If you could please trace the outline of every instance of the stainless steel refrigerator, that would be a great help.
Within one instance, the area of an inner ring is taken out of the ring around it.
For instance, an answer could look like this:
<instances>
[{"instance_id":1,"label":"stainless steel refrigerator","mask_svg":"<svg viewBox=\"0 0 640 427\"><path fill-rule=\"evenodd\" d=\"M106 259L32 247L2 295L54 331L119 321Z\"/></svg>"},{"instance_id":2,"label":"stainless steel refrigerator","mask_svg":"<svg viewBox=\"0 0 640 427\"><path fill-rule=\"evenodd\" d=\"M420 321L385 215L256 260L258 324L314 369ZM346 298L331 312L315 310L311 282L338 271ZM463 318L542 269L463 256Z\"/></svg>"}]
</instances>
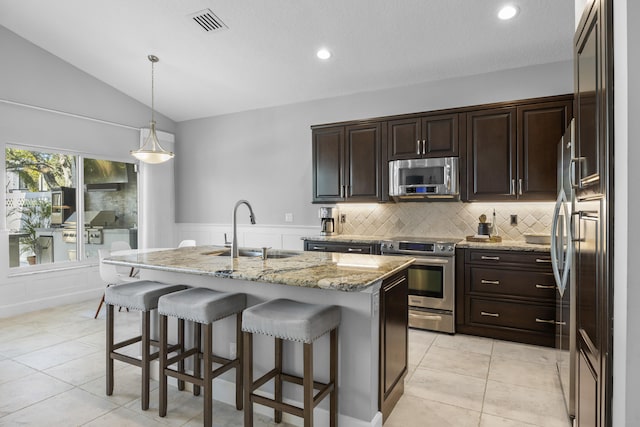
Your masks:
<instances>
[{"instance_id":1,"label":"stainless steel refrigerator","mask_svg":"<svg viewBox=\"0 0 640 427\"><path fill-rule=\"evenodd\" d=\"M556 363L568 413L571 417L575 417L575 353L576 349L575 322L576 318L575 301L575 282L570 275L573 255L571 219L575 204L575 196L571 181L573 150L574 120L572 120L564 135L558 144L558 195L554 210L551 235L551 249L552 267L557 286L556 301Z\"/></svg>"}]
</instances>

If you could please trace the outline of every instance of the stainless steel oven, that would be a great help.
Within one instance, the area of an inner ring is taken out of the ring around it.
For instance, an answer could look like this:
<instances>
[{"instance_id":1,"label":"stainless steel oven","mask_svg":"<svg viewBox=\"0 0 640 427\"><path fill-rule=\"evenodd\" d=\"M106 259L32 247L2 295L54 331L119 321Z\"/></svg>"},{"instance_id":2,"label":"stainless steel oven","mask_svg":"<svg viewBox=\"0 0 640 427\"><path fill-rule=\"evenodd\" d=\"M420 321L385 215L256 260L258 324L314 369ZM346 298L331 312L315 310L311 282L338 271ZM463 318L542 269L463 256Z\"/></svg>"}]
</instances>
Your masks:
<instances>
[{"instance_id":1,"label":"stainless steel oven","mask_svg":"<svg viewBox=\"0 0 640 427\"><path fill-rule=\"evenodd\" d=\"M391 240L383 241L381 245L381 255L409 255L415 257L416 261L408 270L408 282L409 326L412 327L450 333L455 333L455 245L458 239L434 239L406 237L398 237Z\"/></svg>"}]
</instances>

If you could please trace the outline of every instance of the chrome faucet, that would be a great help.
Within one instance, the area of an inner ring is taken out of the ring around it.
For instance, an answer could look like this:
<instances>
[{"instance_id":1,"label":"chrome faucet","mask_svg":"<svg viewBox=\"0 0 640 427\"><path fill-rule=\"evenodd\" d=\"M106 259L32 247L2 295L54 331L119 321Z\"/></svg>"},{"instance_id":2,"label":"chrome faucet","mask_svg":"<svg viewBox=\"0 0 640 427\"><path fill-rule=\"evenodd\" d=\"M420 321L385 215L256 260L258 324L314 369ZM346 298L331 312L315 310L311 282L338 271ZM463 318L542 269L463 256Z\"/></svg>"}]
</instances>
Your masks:
<instances>
[{"instance_id":1,"label":"chrome faucet","mask_svg":"<svg viewBox=\"0 0 640 427\"><path fill-rule=\"evenodd\" d=\"M233 209L232 221L233 233L232 237L231 254L232 261L238 258L237 230L237 210L240 205L244 204L248 207L250 214L250 220L252 224L256 224L254 214L251 206L248 201L244 200L239 200L235 205Z\"/></svg>"}]
</instances>

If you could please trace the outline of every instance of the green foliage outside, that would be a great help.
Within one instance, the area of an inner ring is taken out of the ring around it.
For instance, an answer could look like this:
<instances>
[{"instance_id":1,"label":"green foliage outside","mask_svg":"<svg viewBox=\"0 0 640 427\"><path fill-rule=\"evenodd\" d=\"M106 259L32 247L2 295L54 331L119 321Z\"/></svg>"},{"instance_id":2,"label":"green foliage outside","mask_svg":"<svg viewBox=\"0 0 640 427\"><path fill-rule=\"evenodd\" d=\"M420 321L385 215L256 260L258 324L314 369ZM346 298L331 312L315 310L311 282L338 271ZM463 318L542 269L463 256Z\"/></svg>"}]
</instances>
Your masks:
<instances>
[{"instance_id":1,"label":"green foliage outside","mask_svg":"<svg viewBox=\"0 0 640 427\"><path fill-rule=\"evenodd\" d=\"M22 215L22 226L21 231L28 235L20 238L22 253L38 254L39 250L37 235L37 229L49 227L52 209L52 205L48 200L42 199L37 199L30 204L25 206L21 209Z\"/></svg>"},{"instance_id":2,"label":"green foliage outside","mask_svg":"<svg viewBox=\"0 0 640 427\"><path fill-rule=\"evenodd\" d=\"M48 153L12 148L6 148L6 170L9 172L14 172L18 173L21 180L26 186L28 191L33 192L42 191L39 187L40 177L44 180L49 190L50 189L63 186L70 186L72 181L74 166L74 156L54 153Z\"/></svg>"}]
</instances>

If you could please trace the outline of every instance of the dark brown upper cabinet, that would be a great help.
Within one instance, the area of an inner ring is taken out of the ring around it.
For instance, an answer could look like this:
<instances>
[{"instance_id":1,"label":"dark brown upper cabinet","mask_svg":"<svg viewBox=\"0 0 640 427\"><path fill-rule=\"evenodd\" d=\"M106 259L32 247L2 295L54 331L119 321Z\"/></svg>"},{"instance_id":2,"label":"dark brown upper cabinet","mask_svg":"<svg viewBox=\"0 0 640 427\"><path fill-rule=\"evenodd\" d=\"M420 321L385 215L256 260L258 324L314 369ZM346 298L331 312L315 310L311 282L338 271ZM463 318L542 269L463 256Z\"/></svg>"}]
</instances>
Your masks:
<instances>
[{"instance_id":1,"label":"dark brown upper cabinet","mask_svg":"<svg viewBox=\"0 0 640 427\"><path fill-rule=\"evenodd\" d=\"M510 200L516 197L516 107L481 110L466 113L467 187L467 195L466 200L472 201L481 200Z\"/></svg>"},{"instance_id":2,"label":"dark brown upper cabinet","mask_svg":"<svg viewBox=\"0 0 640 427\"><path fill-rule=\"evenodd\" d=\"M396 120L388 121L388 151L389 160L431 157L445 157L458 155L458 114L454 113Z\"/></svg>"},{"instance_id":3,"label":"dark brown upper cabinet","mask_svg":"<svg viewBox=\"0 0 640 427\"><path fill-rule=\"evenodd\" d=\"M517 125L518 134L517 161L518 178L517 187L517 196L519 200L555 200L557 193L557 156L558 144L564 133L572 116L572 100L552 102L544 102L517 107L518 120Z\"/></svg>"},{"instance_id":4,"label":"dark brown upper cabinet","mask_svg":"<svg viewBox=\"0 0 640 427\"><path fill-rule=\"evenodd\" d=\"M319 203L328 202L373 202L382 201L384 196L382 191L383 177L381 140L382 126L379 122L366 124L313 129L313 202Z\"/></svg>"},{"instance_id":5,"label":"dark brown upper cabinet","mask_svg":"<svg viewBox=\"0 0 640 427\"><path fill-rule=\"evenodd\" d=\"M556 101L529 103L508 107L469 112L466 116L467 182L467 201L483 200L492 201L506 200L537 201L553 201L557 194L557 146L570 120L572 109L572 98L568 96Z\"/></svg>"}]
</instances>

